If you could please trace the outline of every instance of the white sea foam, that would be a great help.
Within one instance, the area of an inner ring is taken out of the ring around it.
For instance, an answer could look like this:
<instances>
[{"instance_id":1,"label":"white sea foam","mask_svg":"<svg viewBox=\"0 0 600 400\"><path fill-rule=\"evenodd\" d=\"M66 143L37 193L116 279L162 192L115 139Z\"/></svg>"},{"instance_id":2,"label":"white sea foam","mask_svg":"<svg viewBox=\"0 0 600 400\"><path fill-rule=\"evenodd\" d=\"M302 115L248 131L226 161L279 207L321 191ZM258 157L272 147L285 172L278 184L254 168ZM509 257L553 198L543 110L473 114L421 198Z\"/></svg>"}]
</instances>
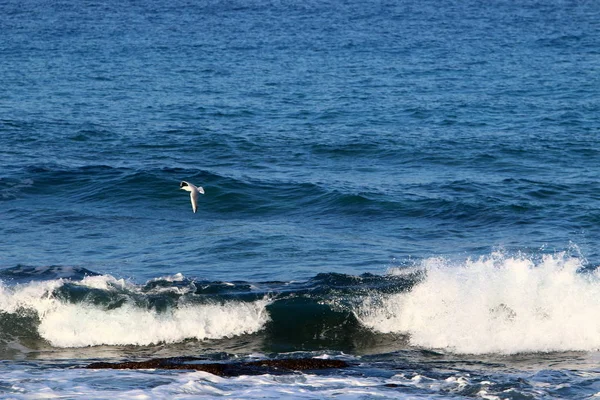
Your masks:
<instances>
[{"instance_id":1,"label":"white sea foam","mask_svg":"<svg viewBox=\"0 0 600 400\"><path fill-rule=\"evenodd\" d=\"M582 260L564 254L548 255L537 261L529 258L495 254L476 260L469 260L460 265L452 265L441 258L425 260L426 278L409 292L380 298L373 297L366 300L357 312L358 317L364 325L383 333L404 333L409 335L411 344L420 347L444 349L460 353L494 353L509 354L523 352L538 352L584 350L596 350L600 348L600 277L597 272L584 274L577 272L582 266Z\"/></svg>"},{"instance_id":2,"label":"white sea foam","mask_svg":"<svg viewBox=\"0 0 600 400\"><path fill-rule=\"evenodd\" d=\"M155 371L150 375L146 371L126 370L95 370L64 368L62 369L44 369L32 380L30 371L18 370L3 371L3 382L11 388L11 398L25 399L48 398L74 398L99 399L111 398L128 399L161 399L166 398L189 399L205 398L266 399L320 399L327 398L350 399L381 398L410 399L431 399L432 391L439 387L450 393L460 386L456 383L432 380L415 380L399 375L390 378L339 376L327 376L306 374L245 376L229 378L220 377L204 372L189 372ZM411 388L417 392L411 394L400 391L396 388L384 387L387 383Z\"/></svg>"},{"instance_id":3,"label":"white sea foam","mask_svg":"<svg viewBox=\"0 0 600 400\"><path fill-rule=\"evenodd\" d=\"M231 302L208 304L182 304L164 312L139 307L132 303L126 303L120 307L112 309L84 302L78 303L69 303L53 297L52 292L63 284L63 280L53 280L9 287L0 284L0 311L14 312L21 308L34 309L40 317L39 334L54 346L61 347L79 347L99 345L148 345L154 343L174 343L189 339L217 339L255 332L261 329L269 319L266 307L270 300L264 299L253 302ZM134 285L122 280L118 280L110 276L84 278L79 284L102 290L121 289Z\"/></svg>"},{"instance_id":4,"label":"white sea foam","mask_svg":"<svg viewBox=\"0 0 600 400\"><path fill-rule=\"evenodd\" d=\"M164 313L139 308L128 304L112 310L104 310L90 305L72 304L62 304L43 317L39 328L40 334L53 345L59 347L80 347L94 345L123 345L127 344L144 345L161 342L170 343L179 342L189 338L200 339L215 339L256 332L261 329L268 317L264 309L266 300L252 303L233 303L183 306Z\"/></svg>"},{"instance_id":5,"label":"white sea foam","mask_svg":"<svg viewBox=\"0 0 600 400\"><path fill-rule=\"evenodd\" d=\"M173 275L168 275L153 279L148 282L152 282L161 281L176 282L181 282L185 280L185 279L184 275L180 273L177 273Z\"/></svg>"},{"instance_id":6,"label":"white sea foam","mask_svg":"<svg viewBox=\"0 0 600 400\"><path fill-rule=\"evenodd\" d=\"M123 279L117 279L109 275L100 275L98 276L87 276L80 281L79 285L88 287L96 289L106 290L110 290L115 288L135 290L135 285L132 284Z\"/></svg>"}]
</instances>

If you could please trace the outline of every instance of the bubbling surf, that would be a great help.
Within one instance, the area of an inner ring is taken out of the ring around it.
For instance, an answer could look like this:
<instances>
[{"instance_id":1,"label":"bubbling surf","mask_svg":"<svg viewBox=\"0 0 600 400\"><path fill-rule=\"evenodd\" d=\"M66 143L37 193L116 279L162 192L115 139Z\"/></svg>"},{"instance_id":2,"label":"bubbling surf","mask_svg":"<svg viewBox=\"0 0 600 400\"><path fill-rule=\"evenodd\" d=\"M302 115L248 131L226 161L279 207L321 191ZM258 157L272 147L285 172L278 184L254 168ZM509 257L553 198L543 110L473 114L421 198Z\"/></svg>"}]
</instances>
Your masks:
<instances>
[{"instance_id":1,"label":"bubbling surf","mask_svg":"<svg viewBox=\"0 0 600 400\"><path fill-rule=\"evenodd\" d=\"M487 353L513 354L517 353L567 351L588 351L600 348L600 284L598 271L582 272L583 260L563 253L543 256L538 260L522 256L513 256L497 253L489 256L454 265L443 259L433 258L422 263L427 276L409 292L366 298L356 313L361 323L379 333L407 333L413 346L435 349L443 349L458 353L482 354Z\"/></svg>"},{"instance_id":2,"label":"bubbling surf","mask_svg":"<svg viewBox=\"0 0 600 400\"><path fill-rule=\"evenodd\" d=\"M185 297L180 296L173 306L160 311L153 307L144 306L136 297L139 287L111 276L92 276L75 283L61 279L0 287L0 310L6 313L20 314L24 310L36 311L39 321L38 331L40 336L53 346L61 348L103 345L144 345L181 342L187 339L218 339L253 333L261 329L268 319L265 308L269 301L265 298L250 302L230 301L212 301L202 304L187 302ZM82 300L75 300L73 294L68 300L56 294L68 284L70 292L87 291ZM98 301L110 297L114 300ZM96 295L100 290L101 296Z\"/></svg>"}]
</instances>

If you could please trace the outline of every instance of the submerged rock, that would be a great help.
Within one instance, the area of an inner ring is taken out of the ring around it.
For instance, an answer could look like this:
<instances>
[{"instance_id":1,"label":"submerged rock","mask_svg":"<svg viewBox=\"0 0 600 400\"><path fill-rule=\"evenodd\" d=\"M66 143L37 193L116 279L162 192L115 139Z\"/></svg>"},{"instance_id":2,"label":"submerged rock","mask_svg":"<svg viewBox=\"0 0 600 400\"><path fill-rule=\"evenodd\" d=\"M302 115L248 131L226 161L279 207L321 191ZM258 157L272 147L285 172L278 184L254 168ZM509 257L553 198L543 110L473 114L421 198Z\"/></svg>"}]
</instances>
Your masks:
<instances>
[{"instance_id":1,"label":"submerged rock","mask_svg":"<svg viewBox=\"0 0 600 400\"><path fill-rule=\"evenodd\" d=\"M347 362L340 360L318 359L311 358L293 359L278 359L247 362L221 363L202 363L198 362L200 359L189 357L179 358L161 358L138 362L109 363L105 362L92 363L85 367L89 369L165 369L188 370L204 371L215 375L229 377L244 375L283 374L288 374L297 371L307 371L344 368L350 366Z\"/></svg>"}]
</instances>

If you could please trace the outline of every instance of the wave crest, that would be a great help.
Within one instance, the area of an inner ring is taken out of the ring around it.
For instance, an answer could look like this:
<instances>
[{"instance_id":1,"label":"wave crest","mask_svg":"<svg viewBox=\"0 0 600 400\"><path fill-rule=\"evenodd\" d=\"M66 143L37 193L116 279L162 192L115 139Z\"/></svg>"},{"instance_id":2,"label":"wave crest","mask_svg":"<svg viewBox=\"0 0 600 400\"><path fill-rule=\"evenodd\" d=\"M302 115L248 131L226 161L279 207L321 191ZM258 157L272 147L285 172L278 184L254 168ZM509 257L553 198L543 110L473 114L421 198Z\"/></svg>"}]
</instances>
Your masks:
<instances>
[{"instance_id":1,"label":"wave crest","mask_svg":"<svg viewBox=\"0 0 600 400\"><path fill-rule=\"evenodd\" d=\"M144 296L136 285L108 275L87 277L78 282L63 279L32 282L10 286L0 285L0 310L7 315L20 313L24 310L35 311L37 328L40 337L55 347L81 347L101 345L144 345L181 342L187 339L218 339L257 332L269 321L266 307L271 301L266 297L252 301L220 300L216 299L202 303L193 302L184 296L178 296L168 302L163 298L159 304L167 304L160 307L151 301L152 297Z\"/></svg>"},{"instance_id":2,"label":"wave crest","mask_svg":"<svg viewBox=\"0 0 600 400\"><path fill-rule=\"evenodd\" d=\"M410 335L411 346L444 349L459 353L492 353L511 354L525 352L578 351L595 350L600 348L600 287L599 274L595 271L582 273L582 260L563 253L544 256L539 260L523 257L512 257L499 253L469 261L455 267L442 259L425 260L426 278L408 292L381 297L368 297L357 311L358 318L366 326L380 333L401 333Z\"/></svg>"},{"instance_id":3,"label":"wave crest","mask_svg":"<svg viewBox=\"0 0 600 400\"><path fill-rule=\"evenodd\" d=\"M86 304L62 304L43 316L39 328L40 335L56 347L81 347L99 345L147 345L161 343L175 343L190 339L204 340L209 339L218 339L257 332L269 320L265 308L268 303L266 299L250 303L232 302L220 304L185 305L164 313L140 308L130 304L111 310L105 310Z\"/></svg>"}]
</instances>

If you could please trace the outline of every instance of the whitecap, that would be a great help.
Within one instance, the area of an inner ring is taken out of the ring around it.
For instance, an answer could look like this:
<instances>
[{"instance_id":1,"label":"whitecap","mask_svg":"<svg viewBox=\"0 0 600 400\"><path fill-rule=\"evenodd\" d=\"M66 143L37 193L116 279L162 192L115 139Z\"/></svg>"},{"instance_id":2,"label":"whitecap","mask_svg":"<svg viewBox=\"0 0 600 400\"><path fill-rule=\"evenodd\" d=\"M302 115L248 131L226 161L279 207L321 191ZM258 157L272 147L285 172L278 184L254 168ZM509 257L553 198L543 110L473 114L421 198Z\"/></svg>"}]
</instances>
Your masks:
<instances>
[{"instance_id":1,"label":"whitecap","mask_svg":"<svg viewBox=\"0 0 600 400\"><path fill-rule=\"evenodd\" d=\"M511 354L525 352L577 351L596 350L600 347L600 281L598 273L581 273L583 260L563 253L544 256L540 259L495 253L489 256L455 265L444 259L432 258L422 262L426 272L425 279L408 292L379 297L368 297L356 312L357 317L366 326L380 333L400 333L409 335L411 345L427 348L444 349L459 353L492 353Z\"/></svg>"}]
</instances>

